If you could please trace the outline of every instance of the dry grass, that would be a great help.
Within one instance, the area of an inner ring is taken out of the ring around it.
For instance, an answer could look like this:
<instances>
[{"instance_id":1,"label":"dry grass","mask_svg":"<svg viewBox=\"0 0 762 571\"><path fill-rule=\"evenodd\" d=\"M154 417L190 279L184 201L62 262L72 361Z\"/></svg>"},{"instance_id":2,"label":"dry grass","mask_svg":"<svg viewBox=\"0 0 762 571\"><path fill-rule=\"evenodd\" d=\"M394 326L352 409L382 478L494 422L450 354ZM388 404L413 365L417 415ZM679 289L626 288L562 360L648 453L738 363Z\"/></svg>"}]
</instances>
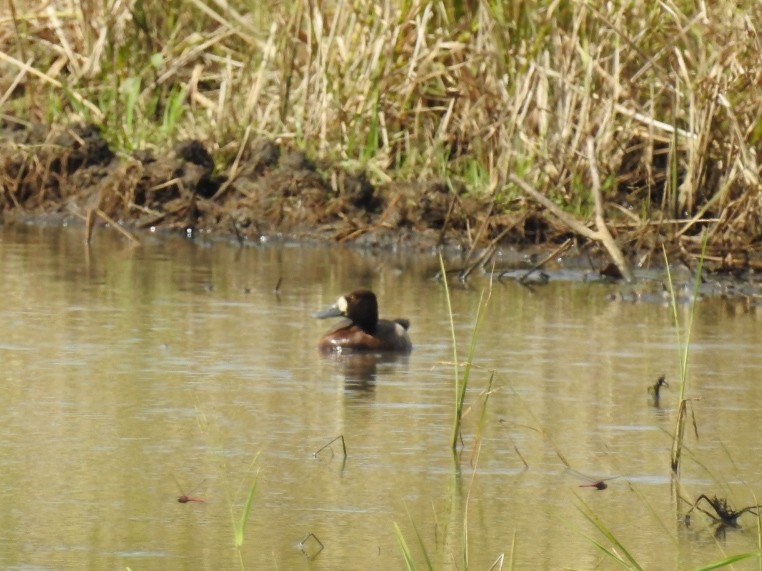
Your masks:
<instances>
[{"instance_id":1,"label":"dry grass","mask_svg":"<svg viewBox=\"0 0 762 571\"><path fill-rule=\"evenodd\" d=\"M618 219L620 231L655 227L664 239L681 238L691 245L705 228L715 249L730 245L740 238L753 243L762 233L759 152L762 133L762 42L756 27L762 20L762 5L753 0L732 3L667 0L658 3L577 1L504 2L496 0L268 1L249 3L219 0L22 2L10 0L0 12L0 100L3 112L27 120L58 122L88 120L105 126L108 139L119 148L166 147L178 139L198 138L209 143L218 162L228 164L238 155L246 127L314 154L367 169L375 180L457 177L476 193L494 196L498 210L526 207L509 175L519 176L568 211L585 219L593 212L587 144L592 138L609 218Z\"/></svg>"}]
</instances>

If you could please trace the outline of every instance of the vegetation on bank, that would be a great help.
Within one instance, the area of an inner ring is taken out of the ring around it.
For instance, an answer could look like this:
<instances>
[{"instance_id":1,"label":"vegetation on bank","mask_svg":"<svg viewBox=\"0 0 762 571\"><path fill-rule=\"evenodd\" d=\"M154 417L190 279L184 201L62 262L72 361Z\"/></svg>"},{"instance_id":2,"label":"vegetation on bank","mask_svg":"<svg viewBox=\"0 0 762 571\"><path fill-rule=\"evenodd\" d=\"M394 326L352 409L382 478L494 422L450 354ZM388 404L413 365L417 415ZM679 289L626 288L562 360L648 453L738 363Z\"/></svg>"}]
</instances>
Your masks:
<instances>
[{"instance_id":1,"label":"vegetation on bank","mask_svg":"<svg viewBox=\"0 0 762 571\"><path fill-rule=\"evenodd\" d=\"M470 246L496 244L502 240L544 241L579 232L548 210L537 194L585 224L598 214L591 186L597 181L601 197L600 220L627 253L651 254L658 263L662 241L696 255L707 238L707 260L733 267L747 263L748 247L762 238L760 159L762 128L762 71L761 4L752 0L731 3L659 2L414 0L241 3L212 0L184 0L99 3L81 0L59 5L11 0L2 23L0 93L5 130L33 130L36 123L97 125L108 149L121 158L115 184L98 184L99 198L85 201L110 217L139 217L164 223L176 212L232 224L243 235L263 230L255 219L270 208L277 228L290 213L302 208L294 223L331 226L333 239L354 239L370 230L428 227L439 240L452 231ZM45 177L53 170L65 171L70 162L39 148L59 139L47 132L40 138L17 137L2 149L3 208L25 206L24 182L40 184L33 207L46 203L39 196L53 188L52 201L65 193ZM200 142L203 177L187 177L185 171L146 176L146 149L159 154L189 140ZM286 191L275 191L278 200L250 185L273 188L273 181L256 182L296 150L301 178ZM45 174L26 179L35 167Z\"/></svg>"}]
</instances>

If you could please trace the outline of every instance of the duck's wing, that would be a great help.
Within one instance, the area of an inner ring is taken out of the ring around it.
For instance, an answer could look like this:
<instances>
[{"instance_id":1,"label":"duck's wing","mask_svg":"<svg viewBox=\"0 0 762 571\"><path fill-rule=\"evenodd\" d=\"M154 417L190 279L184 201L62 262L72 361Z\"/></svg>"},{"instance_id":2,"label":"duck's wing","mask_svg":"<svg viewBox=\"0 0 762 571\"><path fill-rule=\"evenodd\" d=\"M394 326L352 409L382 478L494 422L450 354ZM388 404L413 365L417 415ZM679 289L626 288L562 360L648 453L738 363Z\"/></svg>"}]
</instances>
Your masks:
<instances>
[{"instance_id":1,"label":"duck's wing","mask_svg":"<svg viewBox=\"0 0 762 571\"><path fill-rule=\"evenodd\" d=\"M406 319L397 319L393 321L385 320L379 320L374 336L379 342L379 349L400 352L410 352L412 348L411 342L407 332L410 322Z\"/></svg>"}]
</instances>

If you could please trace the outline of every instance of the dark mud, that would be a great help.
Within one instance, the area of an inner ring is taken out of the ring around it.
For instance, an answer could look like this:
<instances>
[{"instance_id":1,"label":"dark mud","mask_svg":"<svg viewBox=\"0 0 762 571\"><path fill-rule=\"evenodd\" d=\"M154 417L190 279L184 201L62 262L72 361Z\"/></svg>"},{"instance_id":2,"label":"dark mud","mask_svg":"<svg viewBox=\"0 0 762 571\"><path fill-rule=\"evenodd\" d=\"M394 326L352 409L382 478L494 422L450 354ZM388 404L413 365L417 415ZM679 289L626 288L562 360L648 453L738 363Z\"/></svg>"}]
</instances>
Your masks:
<instances>
[{"instance_id":1,"label":"dark mud","mask_svg":"<svg viewBox=\"0 0 762 571\"><path fill-rule=\"evenodd\" d=\"M316 163L299 150L289 149L269 139L256 139L227 158L214 157L200 140L182 141L164 155L142 150L127 156L115 153L96 126L49 127L6 119L1 123L0 164L1 201L4 223L22 219L81 219L88 239L104 225L113 225L129 237L139 236L142 229L176 231L235 237L242 243L268 238L328 242L388 249L428 250L443 245L462 253L461 279L494 266L496 256L504 267L531 268L544 254L526 255L527 248L538 248L545 253L552 252L561 244L569 245L537 266L545 270L564 258L567 268L583 268L582 276L616 280L618 276L597 244L580 239L541 208L522 197L497 204L494 196L470 194L465 187L439 181L374 184L365 172L348 170L335 163ZM636 269L663 265L662 237L657 230L647 235L642 227L632 232L612 226L615 236ZM762 261L747 248L741 255L710 251L704 262L710 269L754 282ZM695 269L701 245L697 236L668 245L671 259ZM505 272L500 278L514 279Z\"/></svg>"},{"instance_id":2,"label":"dark mud","mask_svg":"<svg viewBox=\"0 0 762 571\"><path fill-rule=\"evenodd\" d=\"M364 172L352 172L332 164L315 163L301 151L285 148L268 139L256 139L226 165L216 165L208 149L199 141L183 141L161 156L145 150L121 157L112 150L96 127L85 125L64 128L6 122L2 127L3 142L0 148L0 179L3 185L2 208L6 220L21 216L64 215L85 220L90 212L101 214L100 221L110 219L129 229L157 228L186 231L190 229L235 235L242 240L259 240L262 236L325 241L382 247L428 248L449 243L471 248L499 237L506 243L534 243L548 241L542 218L524 214L492 215L491 199L471 197L463 187L450 188L443 181L393 183L375 186Z\"/></svg>"}]
</instances>

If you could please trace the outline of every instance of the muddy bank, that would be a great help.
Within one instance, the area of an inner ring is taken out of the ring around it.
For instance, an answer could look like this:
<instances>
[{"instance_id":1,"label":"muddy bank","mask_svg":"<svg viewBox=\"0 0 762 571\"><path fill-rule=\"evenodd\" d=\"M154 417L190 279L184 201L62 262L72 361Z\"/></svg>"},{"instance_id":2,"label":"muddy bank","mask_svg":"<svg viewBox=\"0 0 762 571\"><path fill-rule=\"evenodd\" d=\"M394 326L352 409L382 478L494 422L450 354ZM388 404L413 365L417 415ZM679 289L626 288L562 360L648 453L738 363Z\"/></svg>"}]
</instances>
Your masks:
<instances>
[{"instance_id":1,"label":"muddy bank","mask_svg":"<svg viewBox=\"0 0 762 571\"><path fill-rule=\"evenodd\" d=\"M236 236L241 241L278 237L388 248L428 249L438 245L459 246L464 252L493 251L499 247L545 245L550 250L575 236L571 229L523 196L509 201L468 192L464 185L449 186L445 181L372 183L367 174L330 163L316 163L300 151L284 147L269 139L255 139L220 163L200 141L183 141L163 155L141 150L128 156L115 154L96 126L47 127L5 120L1 126L0 177L3 186L2 207L5 222L21 217L53 215L82 219L91 232L104 224L113 224L133 233L139 229L196 230ZM698 236L683 236L677 241L666 241L660 226L611 224L613 234L628 257L641 266L661 263L661 243L668 242L670 250L690 264L701 248ZM748 248L736 254L732 248L714 248L707 261L716 268L744 271L761 265ZM599 251L598 246L583 239L575 242L595 258ZM473 262L485 261L473 255Z\"/></svg>"},{"instance_id":2,"label":"muddy bank","mask_svg":"<svg viewBox=\"0 0 762 571\"><path fill-rule=\"evenodd\" d=\"M88 212L99 212L129 229L161 228L184 231L189 228L237 235L243 240L277 236L386 247L397 246L419 248L448 243L472 243L476 229L481 228L481 243L502 232L506 240L535 242L544 240L541 219L530 216L489 216L489 201L468 196L464 187L449 188L443 181L372 184L365 172L352 172L334 164L317 164L300 151L285 148L268 139L255 139L226 165L216 165L208 149L200 141L183 141L162 156L143 150L130 156L116 156L95 126L49 128L8 123L3 126L0 175L3 184L2 207L6 217L23 214L63 214L86 219Z\"/></svg>"}]
</instances>

